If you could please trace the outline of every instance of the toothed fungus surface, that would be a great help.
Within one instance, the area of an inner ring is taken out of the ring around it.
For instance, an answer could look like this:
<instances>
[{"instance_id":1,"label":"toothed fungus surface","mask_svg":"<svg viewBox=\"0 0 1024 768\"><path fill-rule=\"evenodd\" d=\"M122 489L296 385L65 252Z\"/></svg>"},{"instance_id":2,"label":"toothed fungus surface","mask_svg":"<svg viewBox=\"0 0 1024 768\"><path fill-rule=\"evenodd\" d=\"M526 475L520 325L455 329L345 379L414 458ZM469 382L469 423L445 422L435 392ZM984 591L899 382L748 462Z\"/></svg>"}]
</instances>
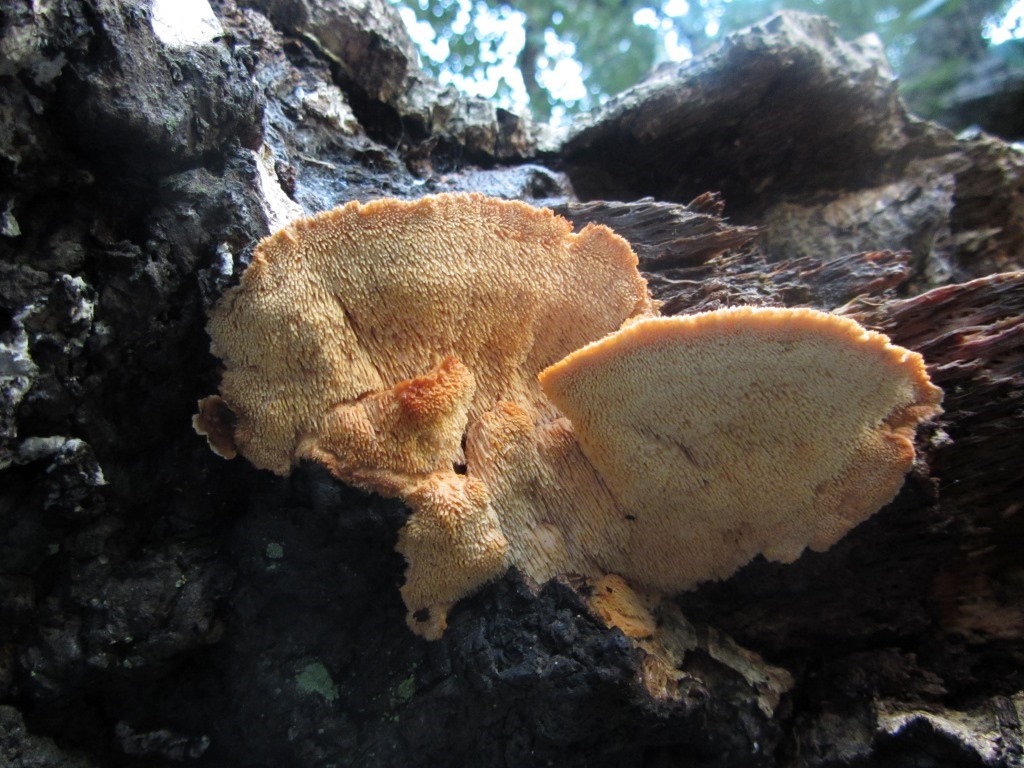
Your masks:
<instances>
[{"instance_id":1,"label":"toothed fungus surface","mask_svg":"<svg viewBox=\"0 0 1024 768\"><path fill-rule=\"evenodd\" d=\"M808 547L822 551L895 497L914 459L914 431L919 421L935 413L942 393L930 383L921 356L891 344L886 336L868 331L851 320L812 310L740 307L687 316L643 319L568 356L539 375L544 391L571 422L584 454L606 482L617 508L635 519L616 548L601 554L600 566L644 587L666 591L685 589L707 579L726 577L761 552L768 559L791 563Z\"/></svg>"},{"instance_id":2,"label":"toothed fungus surface","mask_svg":"<svg viewBox=\"0 0 1024 768\"><path fill-rule=\"evenodd\" d=\"M289 225L260 243L238 287L229 291L210 316L212 351L225 363L220 393L203 400L193 423L220 456L242 455L257 466L284 475L301 459L317 460L343 481L406 501L412 512L397 545L409 564L402 592L413 630L430 639L442 634L450 605L513 565L540 582L570 572L596 578L616 573L640 588L668 593L729 575L759 552L772 559L793 561L806 546L824 549L895 496L914 457L913 434L918 422L937 413L941 393L929 383L920 357L849 321L811 310L733 309L687 317L659 318L629 244L603 226L589 226L578 233L549 211L477 195L460 194L348 205Z\"/></svg>"}]
</instances>

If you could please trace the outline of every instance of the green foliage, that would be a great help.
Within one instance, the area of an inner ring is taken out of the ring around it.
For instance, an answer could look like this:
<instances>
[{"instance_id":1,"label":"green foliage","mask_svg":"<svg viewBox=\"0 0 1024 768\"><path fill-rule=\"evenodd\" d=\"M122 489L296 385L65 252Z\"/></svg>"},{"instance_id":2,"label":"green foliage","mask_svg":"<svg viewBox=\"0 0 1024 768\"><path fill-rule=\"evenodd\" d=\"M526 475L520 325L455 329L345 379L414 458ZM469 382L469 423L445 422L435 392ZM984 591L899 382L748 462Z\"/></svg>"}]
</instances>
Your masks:
<instances>
[{"instance_id":1,"label":"green foliage","mask_svg":"<svg viewBox=\"0 0 1024 768\"><path fill-rule=\"evenodd\" d=\"M493 94L500 102L513 103L517 86L525 94L534 113L542 117L550 116L553 105L571 111L589 110L603 97L624 89L639 81L653 62L659 45L657 31L633 24L633 11L645 6L644 0L524 0L513 5L479 0L422 0L419 4L407 4L420 20L431 24L437 40L446 42L450 53L443 62L424 55L424 64L439 78L447 74L478 81L492 77L500 62L501 37L494 31L495 19L520 22L525 37L515 58L522 84L501 77ZM578 62L588 88L574 98L568 98L552 93L550 79L557 76L556 66L560 60Z\"/></svg>"},{"instance_id":2,"label":"green foliage","mask_svg":"<svg viewBox=\"0 0 1024 768\"><path fill-rule=\"evenodd\" d=\"M448 56L424 56L424 63L436 76L464 84L491 80L493 87L480 93L512 106L528 106L537 117L588 110L640 80L658 62L703 51L728 34L785 8L827 15L838 24L841 35L849 40L872 31L879 34L896 69L908 63L911 84L918 92L929 87L946 88L956 79L956 71L986 51L981 32L984 21L1008 10L1011 0L685 0L521 0L513 5L495 0L403 0L418 20L430 24L442 51L446 42ZM518 44L511 46L497 29L496 19L519 30ZM573 75L582 75L583 88L564 89Z\"/></svg>"},{"instance_id":3,"label":"green foliage","mask_svg":"<svg viewBox=\"0 0 1024 768\"><path fill-rule=\"evenodd\" d=\"M572 0L557 3L557 13L553 14L544 0L535 0L528 4L518 6L526 11L528 38L531 30L552 30L558 37L575 45L577 58L584 66L585 81L590 85L586 97L567 105L571 109L588 109L595 106L600 97L618 92L638 82L646 73L655 57L659 42L657 31L633 23L633 7L643 5L639 2L620 2L616 0ZM531 94L531 106L546 113L546 106ZM537 94L551 103L551 94L542 94Z\"/></svg>"},{"instance_id":4,"label":"green foliage","mask_svg":"<svg viewBox=\"0 0 1024 768\"><path fill-rule=\"evenodd\" d=\"M723 3L722 26L729 30L739 29L783 8L803 11L827 16L837 23L843 36L847 38L854 38L873 31L879 34L885 43L889 43L906 34L912 34L923 19L934 13L947 14L955 12L964 4L964 0L933 0L926 2L915 0L745 0Z\"/></svg>"}]
</instances>

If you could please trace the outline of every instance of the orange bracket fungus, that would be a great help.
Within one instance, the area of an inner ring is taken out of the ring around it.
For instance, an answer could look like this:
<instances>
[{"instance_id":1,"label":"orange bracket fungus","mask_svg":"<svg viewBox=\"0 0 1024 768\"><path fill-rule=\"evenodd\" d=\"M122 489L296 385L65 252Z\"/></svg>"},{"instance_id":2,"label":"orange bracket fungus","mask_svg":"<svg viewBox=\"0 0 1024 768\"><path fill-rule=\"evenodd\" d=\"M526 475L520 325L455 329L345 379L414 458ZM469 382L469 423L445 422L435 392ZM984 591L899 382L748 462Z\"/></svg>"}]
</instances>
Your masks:
<instances>
[{"instance_id":1,"label":"orange bracket fungus","mask_svg":"<svg viewBox=\"0 0 1024 768\"><path fill-rule=\"evenodd\" d=\"M849 320L814 310L737 308L680 317L660 317L628 243L605 227L590 225L579 232L548 210L471 194L449 194L408 201L357 202L292 224L261 242L239 285L228 292L210 316L212 350L225 364L220 394L203 399L193 423L221 456L242 455L258 467L286 475L303 458L318 461L344 482L403 500L412 511L397 543L408 564L402 593L413 630L429 639L441 636L449 606L514 565L539 583L563 573L598 578L615 573L635 588L665 595L730 575L756 555L789 563L807 547L822 551L894 497L914 459L913 436L918 423L938 413L942 393L929 382L922 358Z\"/></svg>"}]
</instances>

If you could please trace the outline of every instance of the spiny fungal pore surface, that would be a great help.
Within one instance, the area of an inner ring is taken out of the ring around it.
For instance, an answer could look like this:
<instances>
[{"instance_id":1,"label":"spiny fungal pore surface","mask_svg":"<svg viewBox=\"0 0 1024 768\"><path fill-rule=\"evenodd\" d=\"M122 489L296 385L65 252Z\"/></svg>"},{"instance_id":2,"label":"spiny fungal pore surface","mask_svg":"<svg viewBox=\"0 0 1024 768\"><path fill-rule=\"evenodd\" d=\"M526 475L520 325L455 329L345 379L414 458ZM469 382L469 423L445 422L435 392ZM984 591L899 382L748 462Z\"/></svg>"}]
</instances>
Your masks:
<instances>
[{"instance_id":1,"label":"spiny fungal pore surface","mask_svg":"<svg viewBox=\"0 0 1024 768\"><path fill-rule=\"evenodd\" d=\"M539 582L560 574L621 575L637 588L666 594L729 575L757 554L790 562L807 546L822 550L894 497L914 459L913 436L917 423L939 412L940 391L929 383L921 357L848 320L808 309L729 309L686 317L659 318L629 244L603 226L588 226L578 233L551 211L477 195L458 194L351 204L292 224L261 242L239 286L228 292L211 315L212 350L225 364L220 394L203 400L194 424L221 456L241 454L257 466L284 475L301 459L315 459L347 483L405 500L412 512L397 545L409 563L402 591L413 630L431 639L442 634L451 604L514 565Z\"/></svg>"}]
</instances>

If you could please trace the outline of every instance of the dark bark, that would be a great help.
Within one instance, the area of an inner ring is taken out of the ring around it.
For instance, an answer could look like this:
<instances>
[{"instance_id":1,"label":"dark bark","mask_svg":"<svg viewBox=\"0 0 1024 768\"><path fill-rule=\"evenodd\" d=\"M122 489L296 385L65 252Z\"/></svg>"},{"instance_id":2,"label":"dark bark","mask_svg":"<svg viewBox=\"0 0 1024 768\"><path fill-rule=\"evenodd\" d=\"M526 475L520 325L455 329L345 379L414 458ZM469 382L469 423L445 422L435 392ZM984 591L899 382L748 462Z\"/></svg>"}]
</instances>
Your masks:
<instances>
[{"instance_id":1,"label":"dark bark","mask_svg":"<svg viewBox=\"0 0 1024 768\"><path fill-rule=\"evenodd\" d=\"M416 69L393 8L383 3L264 2L215 4L222 32L173 46L153 32L149 4L138 0L11 2L0 13L0 233L0 766L320 766L1021 765L1024 708L1024 517L1021 492L1024 279L1022 275L1024 163L1015 149L986 136L962 140L906 114L877 55L838 40L824 21L787 14L729 40L721 50L622 96L559 146L523 118L439 88ZM514 572L455 606L444 638L428 644L408 632L398 591L404 565L393 546L406 514L399 504L353 491L310 465L283 479L213 456L189 426L196 399L215 389L218 372L204 330L206 313L243 267L255 241L291 217L356 199L468 189L552 205L576 223L607 222L632 241L664 312L682 313L741 303L820 307L847 314L924 354L946 395L944 416L918 436L920 461L896 500L825 553L809 553L790 566L755 561L734 577L662 603L658 639L639 643L597 621L570 579L532 586ZM724 220L722 202L743 227Z\"/></svg>"}]
</instances>

